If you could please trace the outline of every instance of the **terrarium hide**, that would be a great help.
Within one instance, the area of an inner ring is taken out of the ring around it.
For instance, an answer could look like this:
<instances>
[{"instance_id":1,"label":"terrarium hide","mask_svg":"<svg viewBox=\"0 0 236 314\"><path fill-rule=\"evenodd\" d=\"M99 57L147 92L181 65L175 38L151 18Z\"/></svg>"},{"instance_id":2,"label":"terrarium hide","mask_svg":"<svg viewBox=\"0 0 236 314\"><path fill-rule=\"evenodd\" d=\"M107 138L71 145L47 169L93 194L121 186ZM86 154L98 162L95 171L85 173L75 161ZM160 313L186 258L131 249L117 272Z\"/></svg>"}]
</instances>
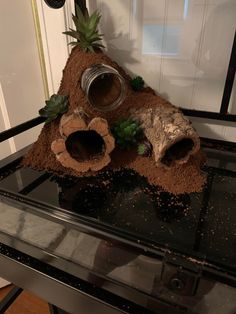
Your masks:
<instances>
[{"instance_id":1,"label":"terrarium hide","mask_svg":"<svg viewBox=\"0 0 236 314\"><path fill-rule=\"evenodd\" d=\"M164 105L164 106L160 105L154 108L147 108L134 111L133 116L140 121L145 135L152 145L154 158L157 164L157 165L169 167L175 163L183 164L187 162L190 156L196 153L200 148L200 142L197 134L191 125L190 121L185 117L183 115L179 109L173 106Z\"/></svg>"},{"instance_id":2,"label":"terrarium hide","mask_svg":"<svg viewBox=\"0 0 236 314\"><path fill-rule=\"evenodd\" d=\"M109 130L108 124L106 120L100 117L94 118L90 121L87 115L82 112L75 110L72 114L68 115L64 114L60 120L59 129L61 137L52 142L51 148L57 159L64 167L73 169L77 172L86 172L90 170L95 171L100 170L109 164L110 160L109 154L111 153L115 146L115 141Z\"/></svg>"}]
</instances>

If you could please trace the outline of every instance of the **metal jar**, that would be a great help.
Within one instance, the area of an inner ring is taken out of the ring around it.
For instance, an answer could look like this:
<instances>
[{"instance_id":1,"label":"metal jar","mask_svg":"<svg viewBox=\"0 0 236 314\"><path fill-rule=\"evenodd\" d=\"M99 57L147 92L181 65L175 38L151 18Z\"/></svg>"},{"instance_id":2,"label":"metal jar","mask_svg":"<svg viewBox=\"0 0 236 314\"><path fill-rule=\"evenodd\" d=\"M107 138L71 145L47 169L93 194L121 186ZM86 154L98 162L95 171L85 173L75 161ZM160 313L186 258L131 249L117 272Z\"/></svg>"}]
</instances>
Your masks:
<instances>
[{"instance_id":1,"label":"metal jar","mask_svg":"<svg viewBox=\"0 0 236 314\"><path fill-rule=\"evenodd\" d=\"M86 95L89 102L96 110L104 112L111 111L119 107L123 102L125 98L126 94L126 83L124 79L117 70L112 67L108 65L102 64L96 64L91 67L86 69L83 73L81 79L81 86Z\"/></svg>"}]
</instances>

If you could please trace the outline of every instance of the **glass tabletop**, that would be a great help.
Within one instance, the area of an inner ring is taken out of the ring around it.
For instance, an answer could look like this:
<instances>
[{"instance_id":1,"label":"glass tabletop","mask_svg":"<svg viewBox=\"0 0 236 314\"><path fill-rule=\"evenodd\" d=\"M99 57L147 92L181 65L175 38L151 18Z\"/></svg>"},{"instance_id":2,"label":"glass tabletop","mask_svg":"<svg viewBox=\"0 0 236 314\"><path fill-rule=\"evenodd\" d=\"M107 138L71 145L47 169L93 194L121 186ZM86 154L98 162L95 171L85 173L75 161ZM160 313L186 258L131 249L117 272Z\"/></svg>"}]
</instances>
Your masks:
<instances>
[{"instance_id":1,"label":"glass tabletop","mask_svg":"<svg viewBox=\"0 0 236 314\"><path fill-rule=\"evenodd\" d=\"M92 178L63 178L26 168L21 168L17 163L14 169L6 171L7 175L1 174L0 188L1 192L0 221L0 241L16 249L20 247L25 253L41 259L45 262L96 284L112 290L112 283L117 282L142 292L156 296L160 294L158 287L163 271L163 262L168 254L175 254L199 265L210 263L222 270L236 276L236 214L235 210L236 198L236 160L234 152L223 152L210 148L206 150L208 158L204 170L207 175L207 183L202 192L175 196L164 191L157 187L149 185L146 179L129 170L122 170L116 173L108 172Z\"/></svg>"}]
</instances>

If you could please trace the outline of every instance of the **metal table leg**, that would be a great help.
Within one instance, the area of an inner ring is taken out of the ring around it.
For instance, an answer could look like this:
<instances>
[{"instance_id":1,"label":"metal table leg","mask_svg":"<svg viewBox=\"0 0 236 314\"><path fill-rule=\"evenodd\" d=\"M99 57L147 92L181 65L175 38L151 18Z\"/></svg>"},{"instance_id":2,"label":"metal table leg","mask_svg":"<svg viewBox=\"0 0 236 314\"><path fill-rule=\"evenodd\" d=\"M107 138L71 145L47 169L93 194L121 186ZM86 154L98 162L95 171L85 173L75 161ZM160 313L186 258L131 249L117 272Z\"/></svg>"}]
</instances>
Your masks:
<instances>
[{"instance_id":1,"label":"metal table leg","mask_svg":"<svg viewBox=\"0 0 236 314\"><path fill-rule=\"evenodd\" d=\"M0 314L6 313L5 312L11 305L15 300L21 293L23 290L23 289L18 287L14 287L3 299L0 303Z\"/></svg>"}]
</instances>

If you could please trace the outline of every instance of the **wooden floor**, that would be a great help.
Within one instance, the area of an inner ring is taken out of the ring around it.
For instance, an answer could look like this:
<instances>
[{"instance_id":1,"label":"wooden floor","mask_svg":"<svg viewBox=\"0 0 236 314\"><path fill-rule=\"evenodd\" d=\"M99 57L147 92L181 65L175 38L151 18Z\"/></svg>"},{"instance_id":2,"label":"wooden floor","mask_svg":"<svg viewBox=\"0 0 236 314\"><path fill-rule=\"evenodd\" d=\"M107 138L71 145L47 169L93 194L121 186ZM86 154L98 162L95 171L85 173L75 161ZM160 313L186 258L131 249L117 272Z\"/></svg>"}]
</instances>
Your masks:
<instances>
[{"instance_id":1,"label":"wooden floor","mask_svg":"<svg viewBox=\"0 0 236 314\"><path fill-rule=\"evenodd\" d=\"M48 304L46 302L39 298L34 295L27 292L23 291L15 301L9 308L5 313L8 314L49 314ZM12 286L8 286L1 289L0 290L0 300L2 300L7 293L11 290Z\"/></svg>"}]
</instances>

